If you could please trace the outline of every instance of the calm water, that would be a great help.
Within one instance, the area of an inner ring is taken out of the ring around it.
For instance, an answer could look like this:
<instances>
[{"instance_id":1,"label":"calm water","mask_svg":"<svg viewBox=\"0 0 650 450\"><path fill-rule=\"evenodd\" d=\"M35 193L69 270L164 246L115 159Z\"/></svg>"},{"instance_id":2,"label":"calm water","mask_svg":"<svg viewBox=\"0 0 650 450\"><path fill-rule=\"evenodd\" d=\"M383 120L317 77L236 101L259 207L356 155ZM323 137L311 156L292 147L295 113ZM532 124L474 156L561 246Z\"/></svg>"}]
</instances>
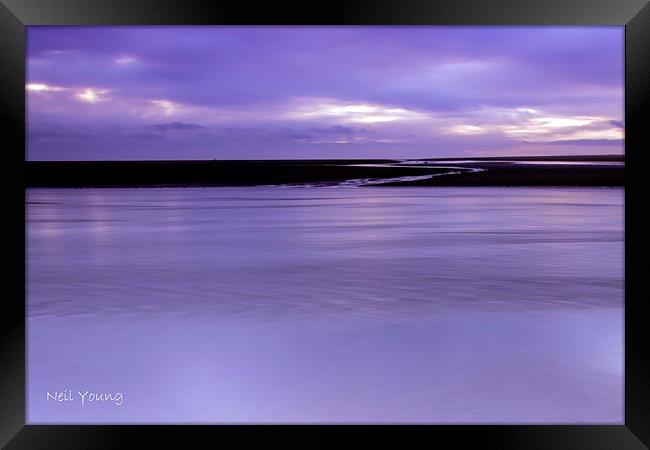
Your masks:
<instances>
[{"instance_id":1,"label":"calm water","mask_svg":"<svg viewBox=\"0 0 650 450\"><path fill-rule=\"evenodd\" d=\"M483 423L622 423L623 415L623 189L560 188L171 188L167 189L34 189L27 192L28 420L32 423L382 422ZM89 401L91 394L114 394L109 401ZM64 392L63 401L55 401L46 393Z\"/></svg>"}]
</instances>

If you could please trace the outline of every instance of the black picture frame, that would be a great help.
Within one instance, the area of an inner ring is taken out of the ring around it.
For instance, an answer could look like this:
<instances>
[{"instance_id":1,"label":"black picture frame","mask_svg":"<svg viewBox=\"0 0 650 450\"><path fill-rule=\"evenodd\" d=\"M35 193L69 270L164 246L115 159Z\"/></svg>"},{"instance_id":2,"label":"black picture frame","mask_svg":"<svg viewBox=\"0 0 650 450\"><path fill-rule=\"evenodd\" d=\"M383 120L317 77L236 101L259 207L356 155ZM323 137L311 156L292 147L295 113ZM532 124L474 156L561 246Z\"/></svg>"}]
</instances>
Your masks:
<instances>
[{"instance_id":1,"label":"black picture frame","mask_svg":"<svg viewBox=\"0 0 650 450\"><path fill-rule=\"evenodd\" d=\"M620 425L433 426L360 427L366 436L389 444L391 438L401 444L406 435L434 445L449 439L457 445L473 443L481 448L520 449L635 449L650 446L650 357L644 342L648 341L643 289L644 274L642 235L645 230L644 207L647 202L641 192L641 160L648 134L641 117L647 117L650 85L650 7L647 0L506 0L492 1L470 0L435 1L427 0L334 0L298 3L189 0L0 0L0 85L2 100L0 111L5 126L3 159L3 195L5 235L6 287L3 305L0 399L0 443L7 448L52 449L77 448L130 448L138 442L152 446L154 441L184 449L187 440L199 438L215 446L247 446L254 439L273 439L281 430L283 443L290 441L307 445L339 444L353 431L353 427L177 426L59 426L25 425L25 265L18 262L25 260L25 187L23 174L25 159L25 27L31 25L277 24L428 25L625 25L625 119L626 123L625 232L625 423Z\"/></svg>"}]
</instances>

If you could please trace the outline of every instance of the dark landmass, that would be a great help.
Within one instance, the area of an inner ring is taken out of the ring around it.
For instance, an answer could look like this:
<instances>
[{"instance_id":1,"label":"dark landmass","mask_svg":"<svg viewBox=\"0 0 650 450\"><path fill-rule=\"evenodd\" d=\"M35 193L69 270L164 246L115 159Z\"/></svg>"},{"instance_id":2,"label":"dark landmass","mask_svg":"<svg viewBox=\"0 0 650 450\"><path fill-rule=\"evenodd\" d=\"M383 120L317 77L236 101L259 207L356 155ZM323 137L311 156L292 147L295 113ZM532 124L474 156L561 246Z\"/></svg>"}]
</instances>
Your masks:
<instances>
[{"instance_id":1,"label":"dark landmass","mask_svg":"<svg viewBox=\"0 0 650 450\"><path fill-rule=\"evenodd\" d=\"M389 180L371 186L623 186L623 164L611 164L624 161L624 157L617 155L597 156L469 158L420 159L418 165L409 166L405 161L391 160L325 160L207 161L68 161L60 162L26 161L26 187L144 187L167 186L247 186L297 184L335 184L347 180L370 179L376 180L418 176L436 175L428 179L410 180ZM507 161L536 161L540 164L519 164ZM552 161L573 161L577 163L552 164ZM454 171L462 173L447 174ZM589 161L589 165L580 164ZM478 172L471 169L483 169Z\"/></svg>"},{"instance_id":2,"label":"dark landmass","mask_svg":"<svg viewBox=\"0 0 650 450\"><path fill-rule=\"evenodd\" d=\"M387 164L395 161L387 160L320 160L296 161L285 160L281 161L130 161L108 162L27 162L26 173L27 187L128 187L151 186L244 186L307 183L341 182L349 179L368 178L386 178L435 173L444 173L445 169L397 167L358 167L353 164Z\"/></svg>"}]
</instances>

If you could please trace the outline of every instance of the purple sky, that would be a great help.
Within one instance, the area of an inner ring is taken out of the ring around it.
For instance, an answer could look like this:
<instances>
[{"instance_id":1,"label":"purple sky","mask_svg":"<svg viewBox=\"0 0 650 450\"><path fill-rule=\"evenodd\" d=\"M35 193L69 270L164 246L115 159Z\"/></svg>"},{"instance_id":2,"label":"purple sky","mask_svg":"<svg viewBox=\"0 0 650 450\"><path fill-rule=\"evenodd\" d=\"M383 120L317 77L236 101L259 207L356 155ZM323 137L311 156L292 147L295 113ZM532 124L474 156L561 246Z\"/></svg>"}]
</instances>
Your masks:
<instances>
[{"instance_id":1,"label":"purple sky","mask_svg":"<svg viewBox=\"0 0 650 450\"><path fill-rule=\"evenodd\" d=\"M28 27L27 40L28 160L160 159L404 158L542 154L623 154L623 127L624 27L176 27Z\"/></svg>"}]
</instances>

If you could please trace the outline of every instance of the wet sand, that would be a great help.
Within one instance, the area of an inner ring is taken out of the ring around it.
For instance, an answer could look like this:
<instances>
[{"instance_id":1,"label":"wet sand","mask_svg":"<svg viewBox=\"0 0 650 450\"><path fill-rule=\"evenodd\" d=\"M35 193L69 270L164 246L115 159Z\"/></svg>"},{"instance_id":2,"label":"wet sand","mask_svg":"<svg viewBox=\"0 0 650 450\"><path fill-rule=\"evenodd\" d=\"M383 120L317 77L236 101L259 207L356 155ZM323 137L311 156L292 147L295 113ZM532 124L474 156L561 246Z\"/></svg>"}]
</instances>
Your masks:
<instances>
[{"instance_id":1,"label":"wet sand","mask_svg":"<svg viewBox=\"0 0 650 450\"><path fill-rule=\"evenodd\" d=\"M621 424L624 418L624 191L619 188L355 188L217 188L93 189L27 189L27 338L27 423L137 423L290 423ZM81 402L85 391L123 396L123 401ZM75 400L53 402L47 394L68 391Z\"/></svg>"},{"instance_id":2,"label":"wet sand","mask_svg":"<svg viewBox=\"0 0 650 450\"><path fill-rule=\"evenodd\" d=\"M602 186L611 187L624 185L624 168L620 166L590 165L564 165L542 164L532 166L504 163L486 163L471 165L485 170L477 172L468 172L435 177L423 180L381 184L380 186L499 186L584 186L595 187Z\"/></svg>"}]
</instances>

